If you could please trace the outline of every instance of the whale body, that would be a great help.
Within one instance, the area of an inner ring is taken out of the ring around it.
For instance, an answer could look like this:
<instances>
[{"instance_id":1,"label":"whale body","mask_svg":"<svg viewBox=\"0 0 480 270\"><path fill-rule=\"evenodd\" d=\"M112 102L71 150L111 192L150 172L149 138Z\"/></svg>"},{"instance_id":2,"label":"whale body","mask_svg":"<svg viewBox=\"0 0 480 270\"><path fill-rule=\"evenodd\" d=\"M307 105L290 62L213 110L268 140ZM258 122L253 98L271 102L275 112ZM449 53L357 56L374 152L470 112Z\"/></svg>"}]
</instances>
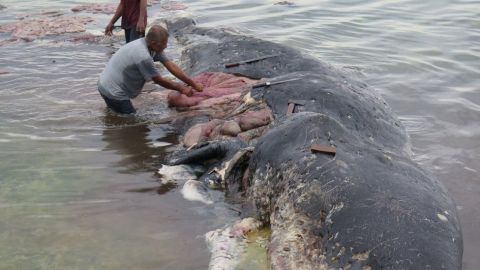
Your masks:
<instances>
[{"instance_id":1,"label":"whale body","mask_svg":"<svg viewBox=\"0 0 480 270\"><path fill-rule=\"evenodd\" d=\"M253 88L248 92L249 104L262 104L271 111L272 121L254 140L232 137L217 138L174 155L173 163L197 163L218 168L219 164L229 164L228 173L219 173L229 197L236 193L244 202L244 216L252 216L271 228L272 234L268 249L272 269L461 269L463 248L462 235L455 205L441 183L412 160L409 139L404 127L379 94L362 82L356 81L329 65L289 47L222 29L200 28L189 17L167 22L168 30L185 49L182 57L189 73L221 72L274 82L283 80L288 82ZM228 69L224 64L274 54L279 55ZM335 148L334 154L311 151L315 144ZM237 158L238 166L233 166L231 160L235 153L249 147L242 158ZM185 121L182 130L188 130L193 124ZM229 120L232 115L223 115L221 120ZM291 111L292 100L298 101ZM249 109L245 104L241 110Z\"/></svg>"}]
</instances>

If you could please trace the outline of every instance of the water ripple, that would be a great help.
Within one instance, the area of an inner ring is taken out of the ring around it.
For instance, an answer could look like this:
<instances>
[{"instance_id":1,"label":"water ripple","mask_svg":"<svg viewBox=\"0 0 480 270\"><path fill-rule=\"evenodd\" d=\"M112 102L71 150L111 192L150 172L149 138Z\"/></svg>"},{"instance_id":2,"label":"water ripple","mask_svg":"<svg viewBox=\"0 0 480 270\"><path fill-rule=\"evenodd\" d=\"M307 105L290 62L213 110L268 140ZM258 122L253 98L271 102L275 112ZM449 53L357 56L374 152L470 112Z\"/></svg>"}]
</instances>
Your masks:
<instances>
[{"instance_id":1,"label":"water ripple","mask_svg":"<svg viewBox=\"0 0 480 270\"><path fill-rule=\"evenodd\" d=\"M465 236L465 269L479 269L480 265L476 252L480 246L475 217L480 216L477 205L480 186L476 172L480 171L480 91L480 17L477 0L442 1L395 0L391 1L343 0L295 0L293 5L275 5L278 0L186 0L189 9L201 26L237 29L258 37L292 46L323 61L344 69L351 75L360 77L381 93L399 116L411 136L415 159L436 175L447 187L462 206L460 213ZM96 89L96 79L113 51L119 44L110 45L74 44L56 39L30 42L2 45L0 57L1 67L9 73L0 75L0 142L2 162L2 184L8 183L7 189L0 190L0 199L16 196L13 200L21 200L43 191L50 203L56 204L52 189L75 183L70 179L88 181L71 190L92 186L94 175L83 173L99 163L97 172L110 169L120 156L128 158L121 166L135 162L135 151L150 153L152 146L163 146L145 138L154 127L148 123L164 114L165 106L141 112L147 120L115 120L113 124L106 119L103 101L99 99ZM67 12L77 1L4 0L7 9L1 10L0 23L14 20L16 15L41 10L58 10ZM99 16L98 24L89 26L91 31L99 32L108 16ZM0 209L16 208L17 204L0 201ZM29 216L47 219L55 214L34 213ZM132 129L128 141L118 134ZM133 141L146 142L138 148L131 147ZM118 150L118 154L107 155L105 149ZM110 178L118 178L123 174L109 174ZM178 56L179 52L173 49L171 55ZM43 205L32 204L26 206L34 208Z\"/></svg>"}]
</instances>

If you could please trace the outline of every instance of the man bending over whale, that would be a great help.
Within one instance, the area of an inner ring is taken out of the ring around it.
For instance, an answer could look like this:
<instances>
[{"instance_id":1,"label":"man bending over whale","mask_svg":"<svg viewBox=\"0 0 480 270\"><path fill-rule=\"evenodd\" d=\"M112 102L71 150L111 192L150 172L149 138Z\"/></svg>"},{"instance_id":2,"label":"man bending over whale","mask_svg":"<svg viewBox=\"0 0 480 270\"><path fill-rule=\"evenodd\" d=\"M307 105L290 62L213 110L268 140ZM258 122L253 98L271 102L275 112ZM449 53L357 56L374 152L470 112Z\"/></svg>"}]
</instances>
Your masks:
<instances>
[{"instance_id":1,"label":"man bending over whale","mask_svg":"<svg viewBox=\"0 0 480 270\"><path fill-rule=\"evenodd\" d=\"M184 73L182 69L166 57L163 51L167 47L168 37L168 33L166 29L157 25L155 25L150 28L145 38L141 38L131 42L123 46L112 56L103 72L102 72L98 81L98 90L109 108L118 113L127 114L135 113L135 109L131 103L130 99L139 95L146 81L152 80L156 83L165 88L175 90L190 97L193 93L193 88L197 91L203 91L203 86L195 82L188 76ZM189 86L161 77L157 69L154 64L154 61L160 61L167 69L171 73Z\"/></svg>"}]
</instances>

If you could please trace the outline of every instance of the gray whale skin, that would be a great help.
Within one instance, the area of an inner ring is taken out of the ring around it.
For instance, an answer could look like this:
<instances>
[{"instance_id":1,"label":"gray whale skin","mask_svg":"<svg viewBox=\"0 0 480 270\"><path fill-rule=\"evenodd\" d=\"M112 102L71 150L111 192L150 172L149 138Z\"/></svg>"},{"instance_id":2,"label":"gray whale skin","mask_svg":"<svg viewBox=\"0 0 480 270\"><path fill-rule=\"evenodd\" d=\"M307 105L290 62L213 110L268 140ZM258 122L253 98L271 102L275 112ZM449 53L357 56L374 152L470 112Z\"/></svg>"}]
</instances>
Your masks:
<instances>
[{"instance_id":1,"label":"gray whale skin","mask_svg":"<svg viewBox=\"0 0 480 270\"><path fill-rule=\"evenodd\" d=\"M232 73L254 78L270 78L274 80L297 78L301 80L252 89L250 96L265 103L272 110L273 122L266 133L248 144L252 149L243 165L226 180L229 194L240 193L246 207L244 215L253 216L271 227L272 233L268 251L271 269L461 269L463 248L462 235L455 205L442 185L429 173L412 161L408 136L404 128L381 97L366 85L351 78L330 66L291 48L253 37L237 34L225 29L198 28L192 19L183 18L166 22L170 33L185 49L182 56L188 65L186 70L192 75L210 71ZM225 161L243 145L236 139L209 142L189 151L179 151L171 163L190 163L215 158L220 162ZM280 54L257 62L226 69L223 64L273 54ZM334 156L323 153L311 153L310 148L313 143L333 146L337 149ZM306 104L297 107L294 114L286 116L288 100L303 100Z\"/></svg>"}]
</instances>

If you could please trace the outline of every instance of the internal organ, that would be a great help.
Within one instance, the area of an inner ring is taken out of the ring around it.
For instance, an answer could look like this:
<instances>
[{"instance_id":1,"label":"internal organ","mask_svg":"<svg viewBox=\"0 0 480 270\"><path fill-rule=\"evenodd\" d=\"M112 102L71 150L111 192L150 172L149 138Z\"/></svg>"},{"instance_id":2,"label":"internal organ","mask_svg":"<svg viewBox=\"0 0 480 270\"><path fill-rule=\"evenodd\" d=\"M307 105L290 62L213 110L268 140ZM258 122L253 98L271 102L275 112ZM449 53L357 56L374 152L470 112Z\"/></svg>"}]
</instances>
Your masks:
<instances>
[{"instance_id":1,"label":"internal organ","mask_svg":"<svg viewBox=\"0 0 480 270\"><path fill-rule=\"evenodd\" d=\"M194 106L205 107L209 107L218 104L230 103L236 101L240 101L243 93L247 92L256 81L245 77L241 77L230 74L215 72L206 72L208 73L203 73L193 78L194 81L204 86L204 90L200 92L195 91L193 95L189 97L177 92L171 92L168 96L168 102L171 107L190 107Z\"/></svg>"}]
</instances>

